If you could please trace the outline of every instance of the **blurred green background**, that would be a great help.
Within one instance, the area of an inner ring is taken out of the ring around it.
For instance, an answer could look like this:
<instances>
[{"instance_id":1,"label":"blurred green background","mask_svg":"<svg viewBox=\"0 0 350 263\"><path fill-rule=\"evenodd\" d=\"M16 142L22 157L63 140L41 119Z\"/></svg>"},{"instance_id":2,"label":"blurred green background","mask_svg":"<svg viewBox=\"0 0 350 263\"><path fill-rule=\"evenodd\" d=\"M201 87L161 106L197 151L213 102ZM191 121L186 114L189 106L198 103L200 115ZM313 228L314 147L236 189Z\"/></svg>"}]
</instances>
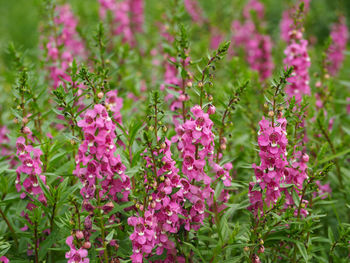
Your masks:
<instances>
[{"instance_id":1,"label":"blurred green background","mask_svg":"<svg viewBox=\"0 0 350 263\"><path fill-rule=\"evenodd\" d=\"M23 50L27 50L27 56L34 61L38 57L37 54L39 42L39 28L40 22L45 23L43 20L45 9L45 3L49 0L0 0L0 53L1 57L0 66L0 72L9 61L5 52L9 42L13 42ZM335 21L338 14L342 13L346 15L348 24L350 20L350 0L311 0L311 9L308 15L306 23L306 33L308 37L315 36L318 40L317 45L321 46L328 37L331 23ZM229 32L230 27L232 20L240 17L242 8L247 1L243 0L198 0L204 11L206 17L223 31ZM98 0L69 0L65 1L57 0L56 3L70 3L75 13L79 18L80 26L84 32L88 32L95 27L98 20ZM291 6L296 1L290 0L262 0L266 7L267 29L277 43L279 36L279 24L283 10ZM151 23L159 19L160 10L166 6L166 2L175 0L145 0L146 6L146 19L147 23Z\"/></svg>"}]
</instances>

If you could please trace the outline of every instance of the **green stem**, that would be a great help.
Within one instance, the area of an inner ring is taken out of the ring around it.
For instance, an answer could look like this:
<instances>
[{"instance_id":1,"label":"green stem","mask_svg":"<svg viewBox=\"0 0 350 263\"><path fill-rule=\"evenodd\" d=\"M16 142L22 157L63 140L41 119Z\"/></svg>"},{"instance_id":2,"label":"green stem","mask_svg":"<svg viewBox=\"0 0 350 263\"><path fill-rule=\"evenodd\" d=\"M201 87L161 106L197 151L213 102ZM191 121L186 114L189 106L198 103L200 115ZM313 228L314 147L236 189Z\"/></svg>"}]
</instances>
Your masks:
<instances>
[{"instance_id":1,"label":"green stem","mask_svg":"<svg viewBox=\"0 0 350 263\"><path fill-rule=\"evenodd\" d=\"M105 229L103 220L103 216L100 209L99 210L99 214L101 233L102 243L104 251L104 256L105 262L109 263L108 259L109 260L108 254L107 247L105 240ZM100 207L100 198L99 191L97 188L97 197L98 207Z\"/></svg>"},{"instance_id":2,"label":"green stem","mask_svg":"<svg viewBox=\"0 0 350 263\"><path fill-rule=\"evenodd\" d=\"M12 234L12 236L14 240L16 247L17 249L18 247L18 241L17 236L15 231L5 214L2 210L0 206L0 214L3 218L9 229Z\"/></svg>"}]
</instances>

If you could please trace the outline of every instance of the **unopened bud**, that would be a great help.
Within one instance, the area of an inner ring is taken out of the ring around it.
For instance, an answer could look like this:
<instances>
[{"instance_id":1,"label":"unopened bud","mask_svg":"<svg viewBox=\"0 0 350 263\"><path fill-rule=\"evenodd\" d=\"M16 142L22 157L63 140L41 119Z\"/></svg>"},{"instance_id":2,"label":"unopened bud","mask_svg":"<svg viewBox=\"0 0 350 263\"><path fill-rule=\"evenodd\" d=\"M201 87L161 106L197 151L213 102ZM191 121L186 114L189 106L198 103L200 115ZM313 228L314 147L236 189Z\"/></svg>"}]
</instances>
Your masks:
<instances>
[{"instance_id":1,"label":"unopened bud","mask_svg":"<svg viewBox=\"0 0 350 263\"><path fill-rule=\"evenodd\" d=\"M199 81L201 82L198 82L198 87L201 88L203 87L203 82Z\"/></svg>"},{"instance_id":2,"label":"unopened bud","mask_svg":"<svg viewBox=\"0 0 350 263\"><path fill-rule=\"evenodd\" d=\"M249 251L249 247L245 246L247 247L244 247L244 251L247 252Z\"/></svg>"},{"instance_id":3,"label":"unopened bud","mask_svg":"<svg viewBox=\"0 0 350 263\"><path fill-rule=\"evenodd\" d=\"M187 81L187 87L190 88L191 88L193 84L192 83L190 80L188 83Z\"/></svg>"},{"instance_id":4,"label":"unopened bud","mask_svg":"<svg viewBox=\"0 0 350 263\"><path fill-rule=\"evenodd\" d=\"M27 119L29 118L24 117L22 120L23 125L24 124L27 124L29 120Z\"/></svg>"},{"instance_id":5,"label":"unopened bud","mask_svg":"<svg viewBox=\"0 0 350 263\"><path fill-rule=\"evenodd\" d=\"M97 95L98 98L101 99L103 98L104 94L103 92L99 92Z\"/></svg>"},{"instance_id":6,"label":"unopened bud","mask_svg":"<svg viewBox=\"0 0 350 263\"><path fill-rule=\"evenodd\" d=\"M309 161L309 157L308 154L304 153L302 157L302 161L304 162L308 162Z\"/></svg>"},{"instance_id":7,"label":"unopened bud","mask_svg":"<svg viewBox=\"0 0 350 263\"><path fill-rule=\"evenodd\" d=\"M76 232L75 235L78 240L79 238L79 240L84 238L84 236L83 232L79 230L79 231Z\"/></svg>"},{"instance_id":8,"label":"unopened bud","mask_svg":"<svg viewBox=\"0 0 350 263\"><path fill-rule=\"evenodd\" d=\"M156 202L154 201L151 202L151 207L154 208L156 207Z\"/></svg>"},{"instance_id":9,"label":"unopened bud","mask_svg":"<svg viewBox=\"0 0 350 263\"><path fill-rule=\"evenodd\" d=\"M91 243L89 241L85 241L87 242L84 242L83 246L85 249L89 249L91 247Z\"/></svg>"},{"instance_id":10,"label":"unopened bud","mask_svg":"<svg viewBox=\"0 0 350 263\"><path fill-rule=\"evenodd\" d=\"M262 244L259 248L258 253L264 253L264 249L265 250L263 245Z\"/></svg>"},{"instance_id":11,"label":"unopened bud","mask_svg":"<svg viewBox=\"0 0 350 263\"><path fill-rule=\"evenodd\" d=\"M26 134L30 134L31 132L30 128L26 126L25 128L24 126L23 132Z\"/></svg>"},{"instance_id":12,"label":"unopened bud","mask_svg":"<svg viewBox=\"0 0 350 263\"><path fill-rule=\"evenodd\" d=\"M184 102L182 101L186 101L187 98L185 94L181 94L179 97L179 101Z\"/></svg>"},{"instance_id":13,"label":"unopened bud","mask_svg":"<svg viewBox=\"0 0 350 263\"><path fill-rule=\"evenodd\" d=\"M273 111L269 111L268 114L269 117L273 117L274 116L274 112Z\"/></svg>"}]
</instances>

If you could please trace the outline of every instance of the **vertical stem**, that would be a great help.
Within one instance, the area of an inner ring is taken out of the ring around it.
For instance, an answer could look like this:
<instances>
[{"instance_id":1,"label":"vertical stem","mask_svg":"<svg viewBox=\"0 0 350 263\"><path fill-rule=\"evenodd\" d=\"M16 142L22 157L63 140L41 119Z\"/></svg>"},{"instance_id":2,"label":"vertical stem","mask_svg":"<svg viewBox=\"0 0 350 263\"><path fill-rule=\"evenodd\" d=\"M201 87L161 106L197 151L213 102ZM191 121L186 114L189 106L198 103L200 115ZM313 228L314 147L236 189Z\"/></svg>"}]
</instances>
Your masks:
<instances>
[{"instance_id":1,"label":"vertical stem","mask_svg":"<svg viewBox=\"0 0 350 263\"><path fill-rule=\"evenodd\" d=\"M18 241L17 236L15 231L5 214L2 210L0 206L0 214L3 218L8 227L12 234L12 236L14 240L16 247L17 249L18 247Z\"/></svg>"},{"instance_id":2,"label":"vertical stem","mask_svg":"<svg viewBox=\"0 0 350 263\"><path fill-rule=\"evenodd\" d=\"M185 122L186 116L186 108L185 101L182 101L182 112L183 122ZM184 78L182 78L182 94L185 95L186 91L186 79ZM185 61L186 60L182 59L182 65L184 71L185 69Z\"/></svg>"},{"instance_id":3,"label":"vertical stem","mask_svg":"<svg viewBox=\"0 0 350 263\"><path fill-rule=\"evenodd\" d=\"M38 223L36 220L34 223L34 234L35 250L35 263L39 263L39 249L38 244L39 240L38 235Z\"/></svg>"},{"instance_id":4,"label":"vertical stem","mask_svg":"<svg viewBox=\"0 0 350 263\"><path fill-rule=\"evenodd\" d=\"M335 156L336 152L335 148L327 132L324 128L322 124L321 124L319 120L317 120L319 126L321 131L328 143L330 147L333 154L334 154ZM335 158L335 164L336 168L337 176L341 189L344 190L343 178L342 177L340 168L338 160L338 158Z\"/></svg>"},{"instance_id":5,"label":"vertical stem","mask_svg":"<svg viewBox=\"0 0 350 263\"><path fill-rule=\"evenodd\" d=\"M105 240L105 231L103 219L103 216L100 209L99 210L100 223L101 233L102 243L104 250L104 256L105 262L109 263L108 259L109 260L108 254L107 247ZM100 196L98 188L97 190L97 197L98 207L100 207Z\"/></svg>"}]
</instances>

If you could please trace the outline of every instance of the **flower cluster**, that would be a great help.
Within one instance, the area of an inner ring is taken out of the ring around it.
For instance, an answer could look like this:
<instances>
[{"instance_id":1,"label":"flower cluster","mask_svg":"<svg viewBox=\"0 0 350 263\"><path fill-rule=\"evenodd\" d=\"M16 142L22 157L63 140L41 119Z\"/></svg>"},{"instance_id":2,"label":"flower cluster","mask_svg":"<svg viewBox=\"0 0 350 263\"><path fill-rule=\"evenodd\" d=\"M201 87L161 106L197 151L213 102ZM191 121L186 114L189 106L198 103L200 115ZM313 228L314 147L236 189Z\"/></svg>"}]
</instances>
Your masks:
<instances>
[{"instance_id":1,"label":"flower cluster","mask_svg":"<svg viewBox=\"0 0 350 263\"><path fill-rule=\"evenodd\" d=\"M42 155L42 151L26 143L26 139L23 137L19 137L16 143L17 153L16 153L21 163L16 170L17 178L15 182L17 190L19 193L23 187L25 191L21 195L21 199L28 195L32 195L37 197L40 202L46 203L46 199L40 186L38 180L42 180L45 184L46 178L42 173L42 163L39 157ZM23 182L21 176L23 174L27 175Z\"/></svg>"},{"instance_id":2,"label":"flower cluster","mask_svg":"<svg viewBox=\"0 0 350 263\"><path fill-rule=\"evenodd\" d=\"M274 65L271 54L272 46L272 42L270 36L266 35L260 33L258 28L255 23L252 16L252 11L256 12L259 19L263 19L264 15L264 6L257 0L251 0L244 9L244 13L245 21L242 23L236 20L232 23L233 38L232 39L234 46L243 48L245 53L246 59L251 68L259 73L261 81L266 79L266 78L270 77L273 69Z\"/></svg>"},{"instance_id":3,"label":"flower cluster","mask_svg":"<svg viewBox=\"0 0 350 263\"><path fill-rule=\"evenodd\" d=\"M194 116L194 119L186 121L183 125L176 128L177 135L172 141L178 141L177 147L182 153L183 162L182 171L187 177L189 181L194 180L198 182L204 182L205 185L210 185L211 179L204 171L207 157L212 157L214 153L214 135L212 132L213 123L210 119L208 114L203 112L202 108L197 105L192 108L191 111Z\"/></svg>"},{"instance_id":4,"label":"flower cluster","mask_svg":"<svg viewBox=\"0 0 350 263\"><path fill-rule=\"evenodd\" d=\"M86 57L85 51L85 47L77 32L77 29L76 29L78 22L71 10L70 6L66 4L62 6L57 6L55 10L54 25L54 26L58 28L54 30L57 31L56 35L49 36L49 40L46 45L47 51L47 55L48 59L51 64L49 67L50 73L50 77L53 82L53 88L56 89L60 85L64 85L64 81L71 82L71 78L67 72L67 70L70 66L74 58L82 58ZM64 45L64 51L59 49Z\"/></svg>"},{"instance_id":5,"label":"flower cluster","mask_svg":"<svg viewBox=\"0 0 350 263\"><path fill-rule=\"evenodd\" d=\"M297 151L292 154L291 160L291 166L285 169L285 183L294 185L292 191L296 191L299 197L301 197L301 190L303 189L303 185L304 181L308 178L307 172L309 157L305 152ZM295 205L292 195L286 192L286 199L285 206L291 206ZM308 213L306 209L302 208L300 211L302 215L307 216ZM307 200L302 200L303 204L307 204ZM295 215L297 215L298 211L296 208Z\"/></svg>"},{"instance_id":6,"label":"flower cluster","mask_svg":"<svg viewBox=\"0 0 350 263\"><path fill-rule=\"evenodd\" d=\"M74 237L72 236L68 236L66 240L66 244L70 247L70 251L66 253L65 257L68 259L68 263L89 263L90 261L88 257L87 259L88 253L88 251L84 248L82 248L76 249L76 247L74 243Z\"/></svg>"},{"instance_id":7,"label":"flower cluster","mask_svg":"<svg viewBox=\"0 0 350 263\"><path fill-rule=\"evenodd\" d=\"M9 143L9 139L7 135L8 133L8 128L7 130L6 126L0 126L0 156L9 156L10 154L10 152L7 146Z\"/></svg>"},{"instance_id":8,"label":"flower cluster","mask_svg":"<svg viewBox=\"0 0 350 263\"><path fill-rule=\"evenodd\" d=\"M295 8L291 8L284 11L282 15L282 19L280 23L280 35L281 39L285 41L285 42L289 42L291 37L291 36L290 32L296 29L296 28L293 17L296 11ZM307 13L310 7L310 1L312 0L300 0L299 3L304 3L304 7L303 11Z\"/></svg>"},{"instance_id":9,"label":"flower cluster","mask_svg":"<svg viewBox=\"0 0 350 263\"><path fill-rule=\"evenodd\" d=\"M151 254L152 250L156 247L156 254L161 255L166 248L168 258L176 256L175 246L174 242L169 239L169 235L177 233L180 229L182 222L178 215L186 216L186 212L183 207L184 197L187 193L185 187L189 185L186 179L181 179L178 173L180 171L175 167L176 162L172 159L170 150L171 142L166 139L161 145L160 150L152 152L153 156L159 157L162 164L161 167L156 167L151 157L147 155L147 149L143 154L147 166L151 171L156 173L155 180L151 182L145 172L145 185L149 184L145 190L154 192L148 196L148 204L144 204L138 205L139 209L143 212L143 216L133 216L128 219L128 224L134 227L134 231L130 236L133 246L133 253L132 258L133 262L142 262L143 258ZM174 191L176 189L179 191Z\"/></svg>"},{"instance_id":10,"label":"flower cluster","mask_svg":"<svg viewBox=\"0 0 350 263\"><path fill-rule=\"evenodd\" d=\"M258 143L260 150L259 155L261 159L261 165L252 164L255 172L256 183L251 183L249 187L249 198L252 205L248 208L258 215L258 210L262 210L263 202L264 201L268 207L275 204L277 200L281 195L282 188L282 184L285 180L285 171L288 164L286 157L286 147L288 143L286 136L286 126L287 124L286 119L281 118L277 120L277 124L263 118L259 123L260 129L258 133ZM255 190L255 184L262 189ZM265 193L265 199L263 200L262 190Z\"/></svg>"},{"instance_id":11,"label":"flower cluster","mask_svg":"<svg viewBox=\"0 0 350 263\"><path fill-rule=\"evenodd\" d=\"M345 51L348 38L348 29L346 23L345 17L341 16L339 19L338 23L334 24L331 31L330 35L331 35L332 42L327 51L327 68L328 72L332 75L336 75L341 67L344 60L344 51Z\"/></svg>"},{"instance_id":12,"label":"flower cluster","mask_svg":"<svg viewBox=\"0 0 350 263\"><path fill-rule=\"evenodd\" d=\"M144 12L144 5L143 0L125 0L121 1L111 0L99 0L100 8L99 12L102 19L106 18L108 12L110 12L112 19L112 30L114 35L121 36L124 43L128 43L129 45L134 46L136 42L135 41L135 32L143 32Z\"/></svg>"},{"instance_id":13,"label":"flower cluster","mask_svg":"<svg viewBox=\"0 0 350 263\"><path fill-rule=\"evenodd\" d=\"M119 201L116 193L123 193L122 201L127 200L130 186L130 179L124 174L125 167L122 163L119 155L115 157L116 146L114 142L116 137L115 130L116 127L109 115L105 107L98 103L94 108L86 111L84 118L78 122L78 126L83 129L84 136L84 140L80 146L76 159L76 167L74 174L79 177L84 186L80 191L85 200L89 200L95 197L95 192L97 184L101 186L100 196L107 196L115 201Z\"/></svg>"},{"instance_id":14,"label":"flower cluster","mask_svg":"<svg viewBox=\"0 0 350 263\"><path fill-rule=\"evenodd\" d=\"M201 26L202 25L205 23L205 20L203 16L203 11L199 5L197 0L184 0L184 4L187 11L189 13L191 17L194 22Z\"/></svg>"},{"instance_id":15,"label":"flower cluster","mask_svg":"<svg viewBox=\"0 0 350 263\"><path fill-rule=\"evenodd\" d=\"M323 199L324 199L332 193L332 190L329 183L324 184L320 183L322 182L318 180L315 182L318 187L318 191L313 194L314 198L317 196L320 196L322 200Z\"/></svg>"},{"instance_id":16,"label":"flower cluster","mask_svg":"<svg viewBox=\"0 0 350 263\"><path fill-rule=\"evenodd\" d=\"M297 102L301 102L303 95L311 95L310 91L309 80L310 79L309 72L310 64L311 66L310 58L307 51L308 44L307 40L303 39L303 35L301 30L294 29L289 32L290 38L288 45L284 53L286 56L284 60L284 64L289 67L293 67L293 71L292 75L288 80L289 83L286 88L286 93L289 98L295 97Z\"/></svg>"}]
</instances>

